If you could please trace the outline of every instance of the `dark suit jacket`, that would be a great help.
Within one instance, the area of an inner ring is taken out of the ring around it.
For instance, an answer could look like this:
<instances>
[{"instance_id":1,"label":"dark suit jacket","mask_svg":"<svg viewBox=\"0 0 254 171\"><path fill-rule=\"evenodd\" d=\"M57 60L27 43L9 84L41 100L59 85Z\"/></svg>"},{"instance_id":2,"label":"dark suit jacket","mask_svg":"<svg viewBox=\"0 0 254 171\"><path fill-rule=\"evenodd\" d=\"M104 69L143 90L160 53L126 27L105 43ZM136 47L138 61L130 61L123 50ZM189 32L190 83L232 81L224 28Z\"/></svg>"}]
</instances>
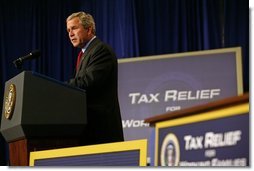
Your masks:
<instances>
[{"instance_id":1,"label":"dark suit jacket","mask_svg":"<svg viewBox=\"0 0 254 171\"><path fill-rule=\"evenodd\" d=\"M83 55L80 63L79 68L73 79L70 79L69 84L73 86L81 88L86 90L87 94L87 109L88 123L82 139L82 144L86 145L91 144L106 143L110 142L123 141L123 135L122 124L118 99L118 85L117 87L118 81L117 82L118 75L117 60L115 54L109 46L105 44L96 37L90 44Z\"/></svg>"}]
</instances>

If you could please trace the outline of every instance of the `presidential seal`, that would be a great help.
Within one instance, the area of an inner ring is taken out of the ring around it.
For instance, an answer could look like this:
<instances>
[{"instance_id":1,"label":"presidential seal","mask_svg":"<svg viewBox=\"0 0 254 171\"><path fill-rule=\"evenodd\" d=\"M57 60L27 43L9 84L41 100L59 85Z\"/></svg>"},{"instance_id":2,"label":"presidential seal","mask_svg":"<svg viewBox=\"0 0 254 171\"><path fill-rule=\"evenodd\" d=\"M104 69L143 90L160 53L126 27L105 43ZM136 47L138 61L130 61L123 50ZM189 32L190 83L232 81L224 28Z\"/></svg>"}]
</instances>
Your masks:
<instances>
[{"instance_id":1,"label":"presidential seal","mask_svg":"<svg viewBox=\"0 0 254 171\"><path fill-rule=\"evenodd\" d=\"M177 137L172 133L170 133L164 138L161 149L160 158L161 166L178 166L180 158L180 150L179 143Z\"/></svg>"},{"instance_id":2,"label":"presidential seal","mask_svg":"<svg viewBox=\"0 0 254 171\"><path fill-rule=\"evenodd\" d=\"M7 95L5 99L5 103L4 110L6 112L4 112L6 120L7 119L11 119L12 116L14 111L16 99L16 88L14 84L11 84L9 87L9 89Z\"/></svg>"}]
</instances>

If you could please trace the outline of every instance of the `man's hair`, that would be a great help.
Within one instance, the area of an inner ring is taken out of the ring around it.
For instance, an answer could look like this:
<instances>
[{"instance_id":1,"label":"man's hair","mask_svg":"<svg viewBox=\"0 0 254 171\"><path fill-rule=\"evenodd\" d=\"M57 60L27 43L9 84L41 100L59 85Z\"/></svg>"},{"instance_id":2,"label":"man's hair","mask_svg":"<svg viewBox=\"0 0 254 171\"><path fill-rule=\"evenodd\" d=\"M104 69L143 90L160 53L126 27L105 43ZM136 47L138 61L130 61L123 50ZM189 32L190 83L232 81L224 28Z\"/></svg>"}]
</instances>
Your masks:
<instances>
[{"instance_id":1,"label":"man's hair","mask_svg":"<svg viewBox=\"0 0 254 171\"><path fill-rule=\"evenodd\" d=\"M66 20L66 22L76 17L78 17L81 22L81 23L85 29L89 28L90 27L92 28L92 32L95 36L96 31L94 19L93 19L92 15L89 14L81 11L81 12L72 13Z\"/></svg>"}]
</instances>

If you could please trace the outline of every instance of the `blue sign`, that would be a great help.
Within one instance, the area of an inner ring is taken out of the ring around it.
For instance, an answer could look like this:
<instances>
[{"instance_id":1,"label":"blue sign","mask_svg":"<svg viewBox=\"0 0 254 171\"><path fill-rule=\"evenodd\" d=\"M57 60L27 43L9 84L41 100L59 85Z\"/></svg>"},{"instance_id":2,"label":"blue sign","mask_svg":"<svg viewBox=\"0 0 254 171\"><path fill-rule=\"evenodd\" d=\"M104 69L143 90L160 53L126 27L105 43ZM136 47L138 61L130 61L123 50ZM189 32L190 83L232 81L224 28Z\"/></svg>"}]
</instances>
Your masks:
<instances>
[{"instance_id":1,"label":"blue sign","mask_svg":"<svg viewBox=\"0 0 254 171\"><path fill-rule=\"evenodd\" d=\"M192 123L176 126L161 128L158 131L158 136L157 165L162 166L249 166L249 113L244 113L242 114L223 118Z\"/></svg>"},{"instance_id":2,"label":"blue sign","mask_svg":"<svg viewBox=\"0 0 254 171\"><path fill-rule=\"evenodd\" d=\"M174 111L201 104L233 96L237 96L243 92L242 87L241 51L241 48L227 48L229 49L210 50L204 51L155 56L126 59L122 59L118 61L118 75L119 99L122 117L122 122L124 130L124 140L149 139L151 133L151 129L147 123L144 123L144 119L152 117L158 114Z\"/></svg>"}]
</instances>

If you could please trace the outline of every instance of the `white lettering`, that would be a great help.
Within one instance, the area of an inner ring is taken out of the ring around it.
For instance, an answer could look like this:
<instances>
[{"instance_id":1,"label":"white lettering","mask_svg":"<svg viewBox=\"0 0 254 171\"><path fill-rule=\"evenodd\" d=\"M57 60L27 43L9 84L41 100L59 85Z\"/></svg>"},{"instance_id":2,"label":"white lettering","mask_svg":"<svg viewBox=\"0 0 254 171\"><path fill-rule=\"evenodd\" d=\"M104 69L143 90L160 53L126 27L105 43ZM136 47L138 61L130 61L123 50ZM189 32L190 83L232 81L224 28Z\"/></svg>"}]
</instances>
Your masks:
<instances>
[{"instance_id":1,"label":"white lettering","mask_svg":"<svg viewBox=\"0 0 254 171\"><path fill-rule=\"evenodd\" d=\"M139 93L131 93L130 92L129 97L131 97L131 104L137 104L146 103L159 102L159 101L158 97L160 93L152 94L152 93L148 95Z\"/></svg>"},{"instance_id":2,"label":"white lettering","mask_svg":"<svg viewBox=\"0 0 254 171\"><path fill-rule=\"evenodd\" d=\"M187 91L179 91L178 96L178 101L186 100L187 98Z\"/></svg>"},{"instance_id":3,"label":"white lettering","mask_svg":"<svg viewBox=\"0 0 254 171\"><path fill-rule=\"evenodd\" d=\"M136 97L141 95L139 94L141 93L131 93L130 92L129 97L133 98L131 100L131 104L136 104Z\"/></svg>"},{"instance_id":4,"label":"white lettering","mask_svg":"<svg viewBox=\"0 0 254 171\"><path fill-rule=\"evenodd\" d=\"M210 166L211 165L209 160L205 161L197 161L193 162L185 161L181 161L179 162L179 166Z\"/></svg>"},{"instance_id":5,"label":"white lettering","mask_svg":"<svg viewBox=\"0 0 254 171\"><path fill-rule=\"evenodd\" d=\"M204 143L205 148L213 148L217 147L232 146L237 144L237 142L241 140L241 131L239 130L235 130L237 131L231 131L223 133L221 133L207 132L205 135L205 145Z\"/></svg>"},{"instance_id":6,"label":"white lettering","mask_svg":"<svg viewBox=\"0 0 254 171\"><path fill-rule=\"evenodd\" d=\"M170 99L172 99L174 101L178 100L177 99L176 95L177 97L177 90L169 90L165 92L164 102L165 101L166 102Z\"/></svg>"},{"instance_id":7,"label":"white lettering","mask_svg":"<svg viewBox=\"0 0 254 171\"><path fill-rule=\"evenodd\" d=\"M159 102L158 98L159 94L160 93L155 93L157 94L149 94L151 98L150 99L149 103L154 102Z\"/></svg>"},{"instance_id":8,"label":"white lettering","mask_svg":"<svg viewBox=\"0 0 254 171\"><path fill-rule=\"evenodd\" d=\"M212 89L210 95L211 100L213 98L215 97L213 96L217 96L220 95L220 89Z\"/></svg>"},{"instance_id":9,"label":"white lettering","mask_svg":"<svg viewBox=\"0 0 254 171\"><path fill-rule=\"evenodd\" d=\"M211 161L211 166L232 166L232 164L233 164L231 159L220 160L217 158L213 158Z\"/></svg>"},{"instance_id":10,"label":"white lettering","mask_svg":"<svg viewBox=\"0 0 254 171\"><path fill-rule=\"evenodd\" d=\"M167 106L166 109L166 111L176 111L181 109L181 106Z\"/></svg>"},{"instance_id":11,"label":"white lettering","mask_svg":"<svg viewBox=\"0 0 254 171\"><path fill-rule=\"evenodd\" d=\"M206 150L204 156L209 158L217 156L216 155L216 150L212 149L208 149L210 150Z\"/></svg>"},{"instance_id":12,"label":"white lettering","mask_svg":"<svg viewBox=\"0 0 254 171\"><path fill-rule=\"evenodd\" d=\"M200 99L209 99L210 95L208 94L210 94L210 90L202 90L200 95Z\"/></svg>"},{"instance_id":13,"label":"white lettering","mask_svg":"<svg viewBox=\"0 0 254 171\"><path fill-rule=\"evenodd\" d=\"M131 119L133 120L122 120L123 129L124 128L130 128L135 127L133 128L142 127L149 127L149 123L145 123L144 120L135 120Z\"/></svg>"},{"instance_id":14,"label":"white lettering","mask_svg":"<svg viewBox=\"0 0 254 171\"><path fill-rule=\"evenodd\" d=\"M247 159L245 158L238 158L234 159L233 164L234 162L234 166L247 166Z\"/></svg>"},{"instance_id":15,"label":"white lettering","mask_svg":"<svg viewBox=\"0 0 254 171\"><path fill-rule=\"evenodd\" d=\"M191 135L186 135L188 136L184 136L185 144L185 150L190 150L194 149L194 150L198 149L202 149L203 147L203 143L202 145L203 140L203 136L192 137Z\"/></svg>"},{"instance_id":16,"label":"white lettering","mask_svg":"<svg viewBox=\"0 0 254 171\"><path fill-rule=\"evenodd\" d=\"M138 104L143 103L141 102L148 103L148 99L146 95L144 94L142 95L141 96L139 100L138 99Z\"/></svg>"},{"instance_id":17,"label":"white lettering","mask_svg":"<svg viewBox=\"0 0 254 171\"><path fill-rule=\"evenodd\" d=\"M170 100L175 101L193 100L211 99L215 97L220 95L220 89L204 89L206 90L189 91L185 91L169 90L165 91L164 101L166 102Z\"/></svg>"}]
</instances>

